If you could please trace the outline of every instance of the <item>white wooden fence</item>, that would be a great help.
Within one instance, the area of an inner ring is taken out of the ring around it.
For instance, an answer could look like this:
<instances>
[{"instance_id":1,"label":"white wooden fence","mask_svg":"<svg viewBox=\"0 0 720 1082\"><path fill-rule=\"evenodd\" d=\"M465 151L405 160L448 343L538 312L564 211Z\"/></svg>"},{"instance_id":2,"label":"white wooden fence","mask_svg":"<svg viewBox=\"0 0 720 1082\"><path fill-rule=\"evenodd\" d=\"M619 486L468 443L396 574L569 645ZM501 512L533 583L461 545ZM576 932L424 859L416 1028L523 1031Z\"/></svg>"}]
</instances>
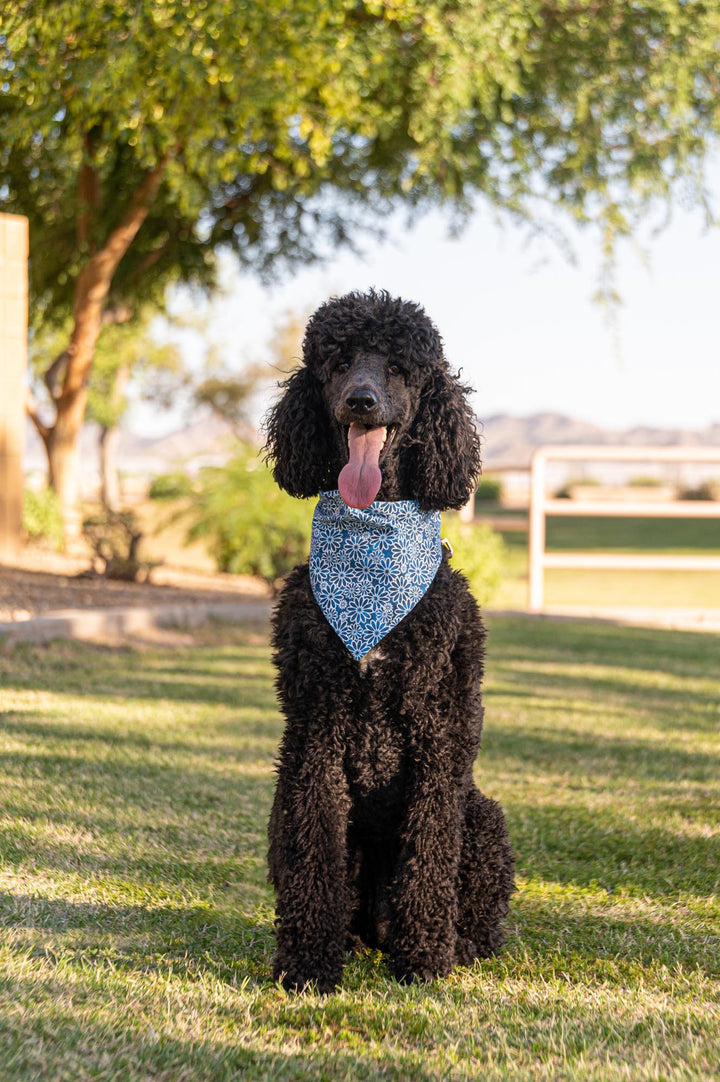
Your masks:
<instances>
[{"instance_id":1,"label":"white wooden fence","mask_svg":"<svg viewBox=\"0 0 720 1082\"><path fill-rule=\"evenodd\" d=\"M546 515L559 515L705 518L720 517L720 501L636 501L563 499L547 497L546 467L549 460L582 461L702 462L720 462L720 448L700 447L617 447L586 445L559 445L542 447L532 456L531 475L529 551L529 610L535 612L542 611L544 600L544 569L549 568L664 570L705 570L720 571L720 556L698 555L639 555L577 552L549 553L545 551Z\"/></svg>"}]
</instances>

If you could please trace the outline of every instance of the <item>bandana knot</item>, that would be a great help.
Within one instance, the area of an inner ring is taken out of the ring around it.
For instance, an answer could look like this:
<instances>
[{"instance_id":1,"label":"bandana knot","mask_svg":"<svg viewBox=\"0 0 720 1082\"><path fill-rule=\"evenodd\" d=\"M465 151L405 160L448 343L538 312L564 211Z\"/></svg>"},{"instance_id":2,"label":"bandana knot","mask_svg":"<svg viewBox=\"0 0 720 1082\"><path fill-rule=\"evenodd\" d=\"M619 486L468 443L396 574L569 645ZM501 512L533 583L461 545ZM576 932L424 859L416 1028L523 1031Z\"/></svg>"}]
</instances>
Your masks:
<instances>
[{"instance_id":1,"label":"bandana knot","mask_svg":"<svg viewBox=\"0 0 720 1082\"><path fill-rule=\"evenodd\" d=\"M316 600L326 618L357 661L390 632L419 603L433 580L442 560L440 512L420 512L417 500L384 502L375 501L366 509L348 508L337 491L321 493L313 518L310 557L310 582Z\"/></svg>"}]
</instances>

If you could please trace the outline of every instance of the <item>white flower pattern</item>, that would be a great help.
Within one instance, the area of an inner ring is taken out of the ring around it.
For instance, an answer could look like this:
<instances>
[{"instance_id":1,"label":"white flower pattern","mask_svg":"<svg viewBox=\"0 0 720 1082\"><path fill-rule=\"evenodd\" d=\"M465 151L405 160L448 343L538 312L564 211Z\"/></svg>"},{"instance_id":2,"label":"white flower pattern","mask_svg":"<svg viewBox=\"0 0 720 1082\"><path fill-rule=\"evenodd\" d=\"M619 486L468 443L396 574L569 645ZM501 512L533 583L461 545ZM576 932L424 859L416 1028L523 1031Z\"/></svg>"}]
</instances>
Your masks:
<instances>
[{"instance_id":1,"label":"white flower pattern","mask_svg":"<svg viewBox=\"0 0 720 1082\"><path fill-rule=\"evenodd\" d=\"M417 604L430 586L441 563L440 512L420 512L417 501L375 502L363 510L347 507L337 490L321 493L313 518L310 558L310 581L315 598L325 617L356 659L360 659L395 627Z\"/></svg>"}]
</instances>

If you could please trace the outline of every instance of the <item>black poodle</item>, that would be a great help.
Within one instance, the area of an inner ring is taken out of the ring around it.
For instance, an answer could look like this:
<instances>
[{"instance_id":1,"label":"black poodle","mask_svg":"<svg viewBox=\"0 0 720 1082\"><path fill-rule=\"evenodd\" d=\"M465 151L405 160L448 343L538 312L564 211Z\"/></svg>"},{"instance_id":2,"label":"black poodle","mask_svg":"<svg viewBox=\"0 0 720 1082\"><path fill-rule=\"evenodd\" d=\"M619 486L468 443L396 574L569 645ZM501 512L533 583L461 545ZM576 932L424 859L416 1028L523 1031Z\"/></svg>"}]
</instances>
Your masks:
<instances>
[{"instance_id":1,"label":"black poodle","mask_svg":"<svg viewBox=\"0 0 720 1082\"><path fill-rule=\"evenodd\" d=\"M286 381L284 394L269 415L267 449L277 483L294 497L320 496L327 513L314 527L311 562L297 567L287 577L274 615L273 640L278 694L287 721L279 755L277 787L269 825L269 868L277 899L277 948L273 972L287 989L300 990L310 984L327 993L340 983L345 950L364 944L387 952L392 973L400 980L430 979L495 952L503 940L502 924L514 886L514 860L501 807L478 791L472 777L482 729L481 685L485 630L464 576L452 570L439 541L439 510L462 507L473 493L480 469L479 442L465 388L449 371L438 331L419 305L372 291L329 300L311 317L305 334L303 365ZM379 562L389 578L354 584L337 546L358 552L362 573L379 537ZM406 534L394 535L395 510ZM317 577L322 563L330 577Z\"/></svg>"}]
</instances>

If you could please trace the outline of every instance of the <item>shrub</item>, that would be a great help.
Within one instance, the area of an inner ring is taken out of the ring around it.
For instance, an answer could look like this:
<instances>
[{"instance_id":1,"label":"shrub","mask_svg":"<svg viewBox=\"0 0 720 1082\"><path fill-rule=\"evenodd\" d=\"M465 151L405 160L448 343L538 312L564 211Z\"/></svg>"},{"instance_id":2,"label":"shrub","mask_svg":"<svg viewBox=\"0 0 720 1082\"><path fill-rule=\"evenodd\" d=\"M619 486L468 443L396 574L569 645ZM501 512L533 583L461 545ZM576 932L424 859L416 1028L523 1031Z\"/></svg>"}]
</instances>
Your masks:
<instances>
[{"instance_id":1,"label":"shrub","mask_svg":"<svg viewBox=\"0 0 720 1082\"><path fill-rule=\"evenodd\" d=\"M452 565L468 578L472 592L479 603L484 606L491 600L501 580L507 554L507 550L502 537L487 525L479 524L461 523L457 516L447 516L443 519L443 535L447 534L453 549Z\"/></svg>"},{"instance_id":2,"label":"shrub","mask_svg":"<svg viewBox=\"0 0 720 1082\"><path fill-rule=\"evenodd\" d=\"M295 500L277 488L271 473L253 448L242 446L236 455L223 467L205 467L191 490L182 513L191 520L186 541L204 540L220 571L258 576L273 586L294 566L308 558L314 501ZM501 578L505 549L502 538L487 526L460 523L457 514L446 517L455 554L453 565L467 575L475 595L482 605L490 599ZM171 491L163 478L159 491Z\"/></svg>"},{"instance_id":3,"label":"shrub","mask_svg":"<svg viewBox=\"0 0 720 1082\"><path fill-rule=\"evenodd\" d=\"M150 574L156 563L140 560L138 552L143 535L136 516L132 511L117 512L106 510L83 520L83 535L92 549L101 566L100 574L109 579L128 581L149 580ZM91 570L89 574L96 573Z\"/></svg>"},{"instance_id":4,"label":"shrub","mask_svg":"<svg viewBox=\"0 0 720 1082\"><path fill-rule=\"evenodd\" d=\"M244 446L224 467L206 467L200 474L197 486L190 499L189 513L192 521L187 537L188 542L205 539L220 571L256 575L273 585L296 564L308 557L313 504L295 499L280 491L274 481L271 472L252 449Z\"/></svg>"},{"instance_id":5,"label":"shrub","mask_svg":"<svg viewBox=\"0 0 720 1082\"><path fill-rule=\"evenodd\" d=\"M679 496L680 500L712 501L720 499L720 484L712 481L705 481L694 487L690 487L685 489L680 492Z\"/></svg>"},{"instance_id":6,"label":"shrub","mask_svg":"<svg viewBox=\"0 0 720 1082\"><path fill-rule=\"evenodd\" d=\"M480 480L475 496L475 501L487 501L498 502L502 499L503 488L502 481L498 478L487 477Z\"/></svg>"},{"instance_id":7,"label":"shrub","mask_svg":"<svg viewBox=\"0 0 720 1082\"><path fill-rule=\"evenodd\" d=\"M64 535L60 504L54 489L47 487L41 490L25 489L23 494L22 527L27 538L32 541L43 541L56 550L60 550L63 545Z\"/></svg>"},{"instance_id":8,"label":"shrub","mask_svg":"<svg viewBox=\"0 0 720 1082\"><path fill-rule=\"evenodd\" d=\"M148 496L151 500L162 501L169 501L189 497L193 490L192 481L186 473L180 471L156 476L149 485Z\"/></svg>"},{"instance_id":9,"label":"shrub","mask_svg":"<svg viewBox=\"0 0 720 1082\"><path fill-rule=\"evenodd\" d=\"M628 482L628 487L653 488L663 487L662 486L664 482L660 478L649 475L639 475L631 478Z\"/></svg>"},{"instance_id":10,"label":"shrub","mask_svg":"<svg viewBox=\"0 0 720 1082\"><path fill-rule=\"evenodd\" d=\"M554 493L554 498L559 499L569 499L573 497L573 490L577 487L599 487L600 483L597 478L590 476L582 476L568 479L564 485L557 489Z\"/></svg>"}]
</instances>

